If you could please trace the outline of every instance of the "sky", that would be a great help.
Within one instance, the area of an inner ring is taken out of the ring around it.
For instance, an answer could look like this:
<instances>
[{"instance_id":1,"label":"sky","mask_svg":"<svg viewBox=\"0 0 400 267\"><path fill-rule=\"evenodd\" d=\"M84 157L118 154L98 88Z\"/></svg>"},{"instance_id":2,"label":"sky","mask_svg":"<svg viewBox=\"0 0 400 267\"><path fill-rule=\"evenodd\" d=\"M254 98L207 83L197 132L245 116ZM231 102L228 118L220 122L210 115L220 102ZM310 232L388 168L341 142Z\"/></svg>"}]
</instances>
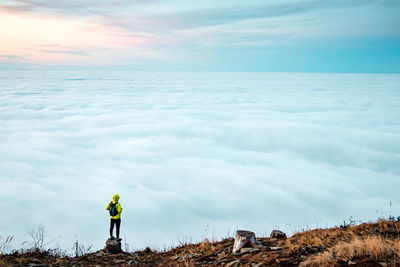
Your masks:
<instances>
[{"instance_id":1,"label":"sky","mask_svg":"<svg viewBox=\"0 0 400 267\"><path fill-rule=\"evenodd\" d=\"M400 74L359 74L223 72L54 71L18 71L2 70L0 74L1 85L0 104L0 203L7 208L6 214L0 217L0 241L8 235L15 235L12 247L21 249L21 242L32 240L27 232L36 225L44 224L47 240L57 239L49 248L58 243L70 253L75 240L98 251L108 237L109 216L105 208L114 193L119 193L122 209L121 237L134 249L149 247L160 249L184 242L218 239L232 235L239 229L254 231L257 236L268 236L273 229L280 229L289 235L305 229L338 226L351 217L358 223L400 215Z\"/></svg>"},{"instance_id":2,"label":"sky","mask_svg":"<svg viewBox=\"0 0 400 267\"><path fill-rule=\"evenodd\" d=\"M50 0L0 0L0 69L44 69L119 70L238 71L307 72L400 73L400 0L355 0L351 1L309 0L283 0L279 1L261 0L232 1L224 0L217 1L149 0L85 0L54 1Z\"/></svg>"}]
</instances>

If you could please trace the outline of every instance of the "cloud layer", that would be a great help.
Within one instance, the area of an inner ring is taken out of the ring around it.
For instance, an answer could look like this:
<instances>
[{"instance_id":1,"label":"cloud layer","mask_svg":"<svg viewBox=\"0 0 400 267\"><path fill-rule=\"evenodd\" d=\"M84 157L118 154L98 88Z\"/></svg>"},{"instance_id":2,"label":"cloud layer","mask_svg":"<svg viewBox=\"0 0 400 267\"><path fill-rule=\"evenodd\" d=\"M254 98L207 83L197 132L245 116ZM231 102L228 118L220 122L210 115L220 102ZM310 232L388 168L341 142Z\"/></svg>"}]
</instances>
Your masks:
<instances>
[{"instance_id":1,"label":"cloud layer","mask_svg":"<svg viewBox=\"0 0 400 267\"><path fill-rule=\"evenodd\" d=\"M206 237L223 237L239 228L252 230L261 235L277 228L292 233L303 228L338 225L351 216L361 220L368 220L399 213L400 199L397 191L400 181L400 112L399 75L387 75L224 73L88 72L8 72L1 72L2 92L0 99L0 201L7 207L13 207L0 222L1 235L15 234L19 243L30 238L25 231L37 224L45 224L49 237L61 236L57 241L67 249L76 237L87 245L94 244L95 249L100 249L108 233L108 217L104 208L114 193L120 193L123 210L122 234L134 248L169 246L190 238L196 241Z\"/></svg>"}]
</instances>

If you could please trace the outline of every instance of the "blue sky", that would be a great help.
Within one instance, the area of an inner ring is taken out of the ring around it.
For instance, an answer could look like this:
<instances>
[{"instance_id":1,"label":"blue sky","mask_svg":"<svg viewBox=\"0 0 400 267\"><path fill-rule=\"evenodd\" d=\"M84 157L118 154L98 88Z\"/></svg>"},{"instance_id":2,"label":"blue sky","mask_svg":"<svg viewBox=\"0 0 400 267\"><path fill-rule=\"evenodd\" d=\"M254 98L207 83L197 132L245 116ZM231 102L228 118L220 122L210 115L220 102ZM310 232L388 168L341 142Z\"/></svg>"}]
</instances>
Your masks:
<instances>
[{"instance_id":1,"label":"blue sky","mask_svg":"<svg viewBox=\"0 0 400 267\"><path fill-rule=\"evenodd\" d=\"M0 69L84 69L147 70L175 70L313 72L375 72L400 73L400 1L388 0L338 1L261 1L257 0L243 1L203 1L193 2L177 0L173 1L163 0L109 1L101 0L77 1L25 0L0 0Z\"/></svg>"}]
</instances>

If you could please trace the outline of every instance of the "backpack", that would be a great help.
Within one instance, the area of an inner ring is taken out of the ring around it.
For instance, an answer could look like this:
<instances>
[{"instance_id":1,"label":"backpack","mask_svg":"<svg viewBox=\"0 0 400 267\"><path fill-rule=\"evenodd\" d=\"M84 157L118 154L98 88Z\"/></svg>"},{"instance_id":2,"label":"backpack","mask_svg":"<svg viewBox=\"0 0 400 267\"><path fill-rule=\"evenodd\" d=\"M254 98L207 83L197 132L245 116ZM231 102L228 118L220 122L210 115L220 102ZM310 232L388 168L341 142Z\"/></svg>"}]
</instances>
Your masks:
<instances>
[{"instance_id":1,"label":"backpack","mask_svg":"<svg viewBox=\"0 0 400 267\"><path fill-rule=\"evenodd\" d=\"M109 206L109 210L110 216L115 216L119 213L118 212L116 205L118 202L114 204L113 202L110 202Z\"/></svg>"}]
</instances>

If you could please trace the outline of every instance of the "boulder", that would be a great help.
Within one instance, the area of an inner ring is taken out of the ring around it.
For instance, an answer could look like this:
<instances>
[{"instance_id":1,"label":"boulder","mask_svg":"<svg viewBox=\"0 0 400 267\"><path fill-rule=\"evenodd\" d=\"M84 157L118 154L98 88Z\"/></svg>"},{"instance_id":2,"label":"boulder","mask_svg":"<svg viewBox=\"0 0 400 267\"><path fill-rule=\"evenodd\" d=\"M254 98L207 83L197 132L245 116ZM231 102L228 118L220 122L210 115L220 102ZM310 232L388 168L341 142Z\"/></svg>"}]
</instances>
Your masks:
<instances>
[{"instance_id":1,"label":"boulder","mask_svg":"<svg viewBox=\"0 0 400 267\"><path fill-rule=\"evenodd\" d=\"M236 253L240 252L241 249L245 247L250 247L258 245L257 241L256 240L255 233L250 231L240 230L239 229L236 233L234 244L233 248L232 253Z\"/></svg>"},{"instance_id":2,"label":"boulder","mask_svg":"<svg viewBox=\"0 0 400 267\"><path fill-rule=\"evenodd\" d=\"M108 238L110 239L107 239L105 244L104 251L110 253L115 254L119 253L123 253L123 252L121 248L121 241L116 239Z\"/></svg>"},{"instance_id":3,"label":"boulder","mask_svg":"<svg viewBox=\"0 0 400 267\"><path fill-rule=\"evenodd\" d=\"M282 239L286 239L287 237L285 233L279 230L273 230L270 235L270 238Z\"/></svg>"}]
</instances>

